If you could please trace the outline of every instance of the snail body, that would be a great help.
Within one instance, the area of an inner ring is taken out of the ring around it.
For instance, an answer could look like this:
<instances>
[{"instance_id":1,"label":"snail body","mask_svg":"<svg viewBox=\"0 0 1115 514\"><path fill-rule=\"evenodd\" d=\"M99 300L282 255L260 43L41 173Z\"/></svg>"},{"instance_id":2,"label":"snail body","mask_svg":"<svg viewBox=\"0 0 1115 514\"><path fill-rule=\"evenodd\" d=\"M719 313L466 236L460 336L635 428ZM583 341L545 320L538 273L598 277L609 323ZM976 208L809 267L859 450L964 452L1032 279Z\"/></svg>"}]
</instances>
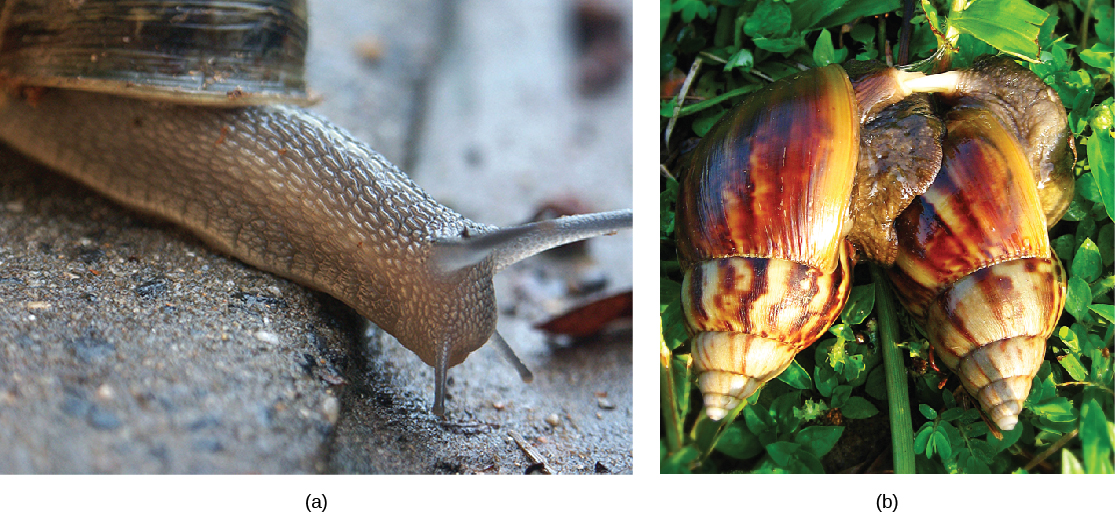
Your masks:
<instances>
[{"instance_id":1,"label":"snail body","mask_svg":"<svg viewBox=\"0 0 1115 514\"><path fill-rule=\"evenodd\" d=\"M473 222L439 204L385 158L338 126L303 108L307 95L299 90L306 32L304 2L205 3L171 15L156 8L179 9L180 2L146 2L143 8L120 8L116 3L90 1L76 6L65 2L7 2L0 8L6 17L0 66L10 90L39 85L30 99L11 96L0 107L0 140L128 207L174 221L216 248L255 266L333 295L388 332L435 369L435 414L444 414L446 372L488 341L506 345L495 331L497 315L492 276L507 265L554 246L631 226L631 211L576 216L505 229ZM138 88L130 77L122 79L84 69L74 76L37 67L35 55L69 53L55 45L74 44L73 52L87 51L83 37L31 38L31 27L49 23L50 17L17 14L34 8L64 10L56 18L99 19L104 27L122 27L129 35L122 48L102 49L94 60L111 69L120 67L113 53L150 49L170 31L194 33L193 26L200 23L223 35L229 27L254 26L246 40L262 42L258 50L244 51L237 39L224 55L209 37L175 47L174 55L211 51L216 57L198 60L201 70L175 69L195 86L165 86L165 69L144 69L140 75L158 78ZM228 74L239 68L254 69L260 55L293 59L293 64L260 63L261 73L233 81ZM272 93L270 83L278 81L282 92ZM144 39L150 27L156 40ZM212 69L227 61L227 71ZM107 76L89 83L84 77ZM156 26L152 19L176 27Z\"/></svg>"}]
</instances>

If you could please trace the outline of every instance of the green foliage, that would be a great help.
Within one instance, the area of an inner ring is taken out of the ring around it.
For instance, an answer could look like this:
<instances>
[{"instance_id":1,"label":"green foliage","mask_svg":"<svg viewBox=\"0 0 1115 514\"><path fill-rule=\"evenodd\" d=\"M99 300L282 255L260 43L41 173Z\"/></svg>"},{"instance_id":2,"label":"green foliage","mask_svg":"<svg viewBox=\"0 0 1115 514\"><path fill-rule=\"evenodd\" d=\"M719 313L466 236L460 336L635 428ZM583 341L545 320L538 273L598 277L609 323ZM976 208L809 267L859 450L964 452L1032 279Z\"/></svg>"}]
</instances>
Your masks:
<instances>
[{"instance_id":1,"label":"green foliage","mask_svg":"<svg viewBox=\"0 0 1115 514\"><path fill-rule=\"evenodd\" d=\"M953 375L924 366L930 352L923 329L899 311L899 349L906 362L914 431L914 459L920 473L1007 473L1016 472L1111 473L1115 454L1112 343L1115 333L1115 222L1115 194L1112 17L1111 2L1059 1L1035 6L1023 0L924 1L918 1L908 45L911 63L932 58L940 48L952 48L951 67L964 67L979 55L1002 52L1016 56L1056 91L1065 107L1076 146L1076 193L1063 220L1050 230L1050 243L1064 265L1068 283L1065 311L1047 345L1046 357L1015 429L996 436ZM890 287L860 274L838 323L819 341L721 423L705 418L690 369L691 359L680 306L681 272L676 258L674 212L679 184L668 175L661 182L661 312L664 365L662 460L662 472L815 472L860 469L836 456L847 453L857 433L889 446L888 405L877 327L877 287ZM898 55L901 0L661 0L661 73L695 73L679 110L675 93L661 102L662 128L672 127L662 158L668 174L677 175L678 155L744 96L805 68L854 60L880 59L889 52ZM889 13L889 25L875 15Z\"/></svg>"}]
</instances>

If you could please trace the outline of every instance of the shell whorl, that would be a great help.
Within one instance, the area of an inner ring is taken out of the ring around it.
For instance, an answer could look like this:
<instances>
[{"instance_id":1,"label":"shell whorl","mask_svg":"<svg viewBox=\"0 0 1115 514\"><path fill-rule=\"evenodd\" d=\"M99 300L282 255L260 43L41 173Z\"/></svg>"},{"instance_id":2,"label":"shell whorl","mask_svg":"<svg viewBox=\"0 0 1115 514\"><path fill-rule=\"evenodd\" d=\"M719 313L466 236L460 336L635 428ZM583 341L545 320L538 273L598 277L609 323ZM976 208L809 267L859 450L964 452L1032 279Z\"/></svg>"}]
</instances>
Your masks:
<instances>
[{"instance_id":1,"label":"shell whorl","mask_svg":"<svg viewBox=\"0 0 1115 514\"><path fill-rule=\"evenodd\" d=\"M735 256L780 258L831 271L836 267L838 251L848 227L848 206L858 149L859 129L854 92L846 75L838 66L830 66L804 72L753 94L715 124L696 149L683 177L678 209L678 245L683 266L708 259Z\"/></svg>"},{"instance_id":2,"label":"shell whorl","mask_svg":"<svg viewBox=\"0 0 1115 514\"><path fill-rule=\"evenodd\" d=\"M692 352L707 414L712 419L719 419L753 393L763 384L783 372L799 352L821 337L840 314L851 290L852 274L851 245L845 242L838 255L838 265L834 271L828 272L787 260L737 257L704 261L684 276L682 294L684 315L690 330L698 333L692 340Z\"/></svg>"}]
</instances>

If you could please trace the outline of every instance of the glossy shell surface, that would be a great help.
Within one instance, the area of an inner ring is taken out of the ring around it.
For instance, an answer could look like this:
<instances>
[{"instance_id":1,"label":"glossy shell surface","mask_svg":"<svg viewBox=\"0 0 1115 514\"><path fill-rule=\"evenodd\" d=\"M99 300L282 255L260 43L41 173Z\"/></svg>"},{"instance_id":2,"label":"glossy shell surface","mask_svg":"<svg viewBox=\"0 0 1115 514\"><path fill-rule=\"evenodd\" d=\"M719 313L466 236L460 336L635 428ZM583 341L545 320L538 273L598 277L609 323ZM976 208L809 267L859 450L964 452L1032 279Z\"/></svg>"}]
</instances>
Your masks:
<instances>
[{"instance_id":1,"label":"glossy shell surface","mask_svg":"<svg viewBox=\"0 0 1115 514\"><path fill-rule=\"evenodd\" d=\"M850 290L852 247L843 239L849 225L849 201L855 170L859 135L858 108L848 76L837 65L807 71L776 83L745 99L738 107L724 116L698 145L681 180L678 210L679 253L685 275L682 300L700 387L709 417L717 420L790 364L795 354L818 338L839 314Z\"/></svg>"},{"instance_id":2,"label":"glossy shell surface","mask_svg":"<svg viewBox=\"0 0 1115 514\"><path fill-rule=\"evenodd\" d=\"M304 0L251 0L229 1L197 0L136 0L125 2L102 0L67 1L47 0L1 0L0 5L0 75L13 84L68 88L185 103L211 103L241 105L277 102L304 105L311 102L304 83L304 60L308 39L307 10Z\"/></svg>"},{"instance_id":3,"label":"glossy shell surface","mask_svg":"<svg viewBox=\"0 0 1115 514\"><path fill-rule=\"evenodd\" d=\"M1045 353L1045 342L1055 327L1065 301L1065 275L1058 258L1051 251L1035 183L1021 146L988 109L958 108L948 113L948 135L944 147L943 167L934 184L897 219L899 253L891 275L903 303L925 326L932 346L1001 429L1012 430Z\"/></svg>"}]
</instances>

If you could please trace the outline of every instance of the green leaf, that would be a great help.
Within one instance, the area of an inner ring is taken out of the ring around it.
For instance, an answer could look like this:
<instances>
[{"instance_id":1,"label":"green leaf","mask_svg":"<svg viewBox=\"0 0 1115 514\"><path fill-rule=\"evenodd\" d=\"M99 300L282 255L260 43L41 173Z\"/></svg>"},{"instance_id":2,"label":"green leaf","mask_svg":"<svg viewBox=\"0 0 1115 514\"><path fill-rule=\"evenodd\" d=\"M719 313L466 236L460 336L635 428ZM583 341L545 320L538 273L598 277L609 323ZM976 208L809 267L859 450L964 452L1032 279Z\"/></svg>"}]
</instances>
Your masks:
<instances>
[{"instance_id":1,"label":"green leaf","mask_svg":"<svg viewBox=\"0 0 1115 514\"><path fill-rule=\"evenodd\" d=\"M948 25L962 32L966 32L1006 53L1034 62L1038 61L1039 51L1038 39L1041 26L1049 15L1044 11L1022 0L975 0L963 11L950 13Z\"/></svg>"},{"instance_id":2,"label":"green leaf","mask_svg":"<svg viewBox=\"0 0 1115 514\"><path fill-rule=\"evenodd\" d=\"M660 193L660 232L664 237L674 232L675 222L675 211L672 207L676 202L679 189L679 185L677 181L671 177L667 177L665 189Z\"/></svg>"},{"instance_id":3,"label":"green leaf","mask_svg":"<svg viewBox=\"0 0 1115 514\"><path fill-rule=\"evenodd\" d=\"M832 325L829 330L830 333L838 337L839 341L830 349L830 361L833 365L834 369L837 369L837 363L842 362L846 351L844 342L855 341L856 339L853 329L847 324L842 323Z\"/></svg>"},{"instance_id":4,"label":"green leaf","mask_svg":"<svg viewBox=\"0 0 1115 514\"><path fill-rule=\"evenodd\" d=\"M879 413L878 409L869 401L861 397L850 397L840 409L844 416L850 419L864 419L869 418Z\"/></svg>"},{"instance_id":5,"label":"green leaf","mask_svg":"<svg viewBox=\"0 0 1115 514\"><path fill-rule=\"evenodd\" d=\"M800 48L806 48L807 46L803 33L795 33L790 36L782 38L773 38L757 37L752 40L757 47L767 51L788 54Z\"/></svg>"},{"instance_id":6,"label":"green leaf","mask_svg":"<svg viewBox=\"0 0 1115 514\"><path fill-rule=\"evenodd\" d=\"M1098 131L1088 138L1087 147L1088 161L1092 169L1092 173L1096 179L1109 219L1115 219L1115 165L1113 161L1115 152L1112 148L1115 142L1108 131Z\"/></svg>"},{"instance_id":7,"label":"green leaf","mask_svg":"<svg viewBox=\"0 0 1115 514\"><path fill-rule=\"evenodd\" d=\"M666 304L660 305L663 340L671 351L676 349L689 337L684 325L684 316L681 305L681 285L671 280L664 279L660 281L660 299L669 299Z\"/></svg>"},{"instance_id":8,"label":"green leaf","mask_svg":"<svg viewBox=\"0 0 1115 514\"><path fill-rule=\"evenodd\" d=\"M924 454L928 457L932 456L928 443L934 432L933 423L927 422L921 427L915 437L914 446L916 454Z\"/></svg>"},{"instance_id":9,"label":"green leaf","mask_svg":"<svg viewBox=\"0 0 1115 514\"><path fill-rule=\"evenodd\" d=\"M842 25L861 17L865 18L881 14L895 11L901 8L901 0L857 0L847 2L812 26L817 27L832 27Z\"/></svg>"},{"instance_id":10,"label":"green leaf","mask_svg":"<svg viewBox=\"0 0 1115 514\"><path fill-rule=\"evenodd\" d=\"M693 446L685 446L675 453L667 457L661 466L662 472L666 474L689 473L689 464L697 460L700 455L699 451Z\"/></svg>"},{"instance_id":11,"label":"green leaf","mask_svg":"<svg viewBox=\"0 0 1115 514\"><path fill-rule=\"evenodd\" d=\"M808 390L812 389L812 382L807 371L795 359L785 371L778 375L777 379L797 389L801 389Z\"/></svg>"},{"instance_id":12,"label":"green leaf","mask_svg":"<svg viewBox=\"0 0 1115 514\"><path fill-rule=\"evenodd\" d=\"M1079 360L1076 355L1070 355L1059 356L1058 361L1074 380L1079 381L1084 381L1087 377L1087 371Z\"/></svg>"},{"instance_id":13,"label":"green leaf","mask_svg":"<svg viewBox=\"0 0 1115 514\"><path fill-rule=\"evenodd\" d=\"M680 12L682 17L682 21L686 23L690 23L696 18L706 19L709 14L709 8L700 0L676 0L673 9L674 12Z\"/></svg>"},{"instance_id":14,"label":"green leaf","mask_svg":"<svg viewBox=\"0 0 1115 514\"><path fill-rule=\"evenodd\" d=\"M1084 404L1081 409L1079 433L1082 444L1082 454L1085 473L1104 473L1109 474L1114 472L1111 455L1113 450L1112 432L1099 403L1093 398Z\"/></svg>"},{"instance_id":15,"label":"green leaf","mask_svg":"<svg viewBox=\"0 0 1115 514\"><path fill-rule=\"evenodd\" d=\"M872 397L879 400L887 400L886 381L886 375L884 366L875 366L869 374L868 378L865 385L865 391Z\"/></svg>"},{"instance_id":16,"label":"green leaf","mask_svg":"<svg viewBox=\"0 0 1115 514\"><path fill-rule=\"evenodd\" d=\"M787 3L791 9L793 21L792 25L794 30L802 31L814 28L827 27L832 25L822 25L817 23L820 19L825 17L842 6L847 3L859 3L846 0L792 0Z\"/></svg>"},{"instance_id":17,"label":"green leaf","mask_svg":"<svg viewBox=\"0 0 1115 514\"><path fill-rule=\"evenodd\" d=\"M772 418L777 423L777 429L780 434L790 434L800 426L801 420L797 414L797 410L796 406L800 403L801 395L800 391L791 391L780 396L773 401L769 408L769 412Z\"/></svg>"},{"instance_id":18,"label":"green leaf","mask_svg":"<svg viewBox=\"0 0 1115 514\"><path fill-rule=\"evenodd\" d=\"M1100 250L1103 266L1111 266L1115 261L1115 224L1105 222L1102 226L1097 237L1097 245Z\"/></svg>"},{"instance_id":19,"label":"green leaf","mask_svg":"<svg viewBox=\"0 0 1115 514\"><path fill-rule=\"evenodd\" d=\"M794 441L802 445L802 448L818 458L822 457L830 451L835 445L843 433L844 427L812 426L801 430L794 435Z\"/></svg>"},{"instance_id":20,"label":"green leaf","mask_svg":"<svg viewBox=\"0 0 1115 514\"><path fill-rule=\"evenodd\" d=\"M837 62L835 58L835 49L832 42L832 37L830 33L827 29L822 29L814 47L812 55L815 67L822 67L832 63Z\"/></svg>"},{"instance_id":21,"label":"green leaf","mask_svg":"<svg viewBox=\"0 0 1115 514\"><path fill-rule=\"evenodd\" d=\"M725 429L716 445L716 450L729 456L738 459L749 459L758 455L763 451L763 447L759 444L759 440L752 433L748 431L745 425L740 423L734 423Z\"/></svg>"},{"instance_id":22,"label":"green leaf","mask_svg":"<svg viewBox=\"0 0 1115 514\"><path fill-rule=\"evenodd\" d=\"M1083 466L1079 460L1070 450L1066 448L1061 450L1062 462L1062 474L1082 474L1086 473Z\"/></svg>"},{"instance_id":23,"label":"green leaf","mask_svg":"<svg viewBox=\"0 0 1115 514\"><path fill-rule=\"evenodd\" d=\"M938 417L936 410L930 406L925 404L919 404L919 412L928 420L934 420Z\"/></svg>"},{"instance_id":24,"label":"green leaf","mask_svg":"<svg viewBox=\"0 0 1115 514\"><path fill-rule=\"evenodd\" d=\"M1079 56L1082 61L1089 65L1111 73L1115 73L1115 66L1113 66L1112 47L1102 43L1096 43L1089 49L1080 52Z\"/></svg>"},{"instance_id":25,"label":"green leaf","mask_svg":"<svg viewBox=\"0 0 1115 514\"><path fill-rule=\"evenodd\" d=\"M1069 279L1065 310L1071 314L1078 320L1086 320L1087 311L1092 297L1090 288L1087 282L1078 277L1073 277Z\"/></svg>"},{"instance_id":26,"label":"green leaf","mask_svg":"<svg viewBox=\"0 0 1115 514\"><path fill-rule=\"evenodd\" d=\"M1057 329L1056 334L1058 337L1066 346L1072 354L1077 355L1081 353L1080 341L1076 333L1068 327L1061 326Z\"/></svg>"},{"instance_id":27,"label":"green leaf","mask_svg":"<svg viewBox=\"0 0 1115 514\"><path fill-rule=\"evenodd\" d=\"M742 48L730 57L725 65L724 70L726 71L738 68L745 73L750 71L754 65L754 57L751 51L746 48Z\"/></svg>"},{"instance_id":28,"label":"green leaf","mask_svg":"<svg viewBox=\"0 0 1115 514\"><path fill-rule=\"evenodd\" d=\"M1058 237L1051 242L1054 251L1060 258L1065 260L1069 264L1075 255L1075 237L1071 234L1065 234Z\"/></svg>"},{"instance_id":29,"label":"green leaf","mask_svg":"<svg viewBox=\"0 0 1115 514\"><path fill-rule=\"evenodd\" d=\"M1070 402L1067 398L1057 397L1030 408L1032 411L1041 418L1053 422L1066 422L1075 420L1075 413Z\"/></svg>"},{"instance_id":30,"label":"green leaf","mask_svg":"<svg viewBox=\"0 0 1115 514\"><path fill-rule=\"evenodd\" d=\"M786 3L769 0L761 0L742 28L746 34L756 39L763 38L780 38L788 35L791 29L792 13Z\"/></svg>"},{"instance_id":31,"label":"green leaf","mask_svg":"<svg viewBox=\"0 0 1115 514\"><path fill-rule=\"evenodd\" d=\"M725 110L705 110L707 111L702 111L698 118L692 122L692 128L697 135L703 137L708 131L727 111Z\"/></svg>"},{"instance_id":32,"label":"green leaf","mask_svg":"<svg viewBox=\"0 0 1115 514\"><path fill-rule=\"evenodd\" d=\"M874 310L875 294L875 283L853 287L842 313L841 318L844 323L853 325L862 323L870 314Z\"/></svg>"},{"instance_id":33,"label":"green leaf","mask_svg":"<svg viewBox=\"0 0 1115 514\"><path fill-rule=\"evenodd\" d=\"M791 455L798 451L802 447L798 443L787 441L778 441L765 446L768 454L775 463L782 467L788 467L791 461Z\"/></svg>"},{"instance_id":34,"label":"green leaf","mask_svg":"<svg viewBox=\"0 0 1115 514\"><path fill-rule=\"evenodd\" d=\"M660 0L660 41L665 37L673 10L671 9L672 0Z\"/></svg>"},{"instance_id":35,"label":"green leaf","mask_svg":"<svg viewBox=\"0 0 1115 514\"><path fill-rule=\"evenodd\" d=\"M838 375L827 365L818 364L815 368L814 373L815 384L818 391L823 397L830 397L838 382Z\"/></svg>"},{"instance_id":36,"label":"green leaf","mask_svg":"<svg viewBox=\"0 0 1115 514\"><path fill-rule=\"evenodd\" d=\"M765 445L777 438L773 433L774 422L770 417L768 412L764 409L750 405L743 410L744 420L749 431L759 437L761 443Z\"/></svg>"},{"instance_id":37,"label":"green leaf","mask_svg":"<svg viewBox=\"0 0 1115 514\"><path fill-rule=\"evenodd\" d=\"M1115 323L1115 305L1099 304L1091 304L1090 310L1106 320L1110 323Z\"/></svg>"},{"instance_id":38,"label":"green leaf","mask_svg":"<svg viewBox=\"0 0 1115 514\"><path fill-rule=\"evenodd\" d=\"M852 387L847 385L841 385L834 388L831 400L833 407L842 407L851 395Z\"/></svg>"},{"instance_id":39,"label":"green leaf","mask_svg":"<svg viewBox=\"0 0 1115 514\"><path fill-rule=\"evenodd\" d=\"M949 461L953 453L952 444L947 434L944 430L936 430L931 437L928 447L932 447L935 453L939 454L943 462Z\"/></svg>"},{"instance_id":40,"label":"green leaf","mask_svg":"<svg viewBox=\"0 0 1115 514\"><path fill-rule=\"evenodd\" d=\"M1072 263L1072 275L1080 278L1086 282L1090 283L1099 278L1101 271L1101 256L1098 248L1090 238L1086 238L1077 251Z\"/></svg>"}]
</instances>

